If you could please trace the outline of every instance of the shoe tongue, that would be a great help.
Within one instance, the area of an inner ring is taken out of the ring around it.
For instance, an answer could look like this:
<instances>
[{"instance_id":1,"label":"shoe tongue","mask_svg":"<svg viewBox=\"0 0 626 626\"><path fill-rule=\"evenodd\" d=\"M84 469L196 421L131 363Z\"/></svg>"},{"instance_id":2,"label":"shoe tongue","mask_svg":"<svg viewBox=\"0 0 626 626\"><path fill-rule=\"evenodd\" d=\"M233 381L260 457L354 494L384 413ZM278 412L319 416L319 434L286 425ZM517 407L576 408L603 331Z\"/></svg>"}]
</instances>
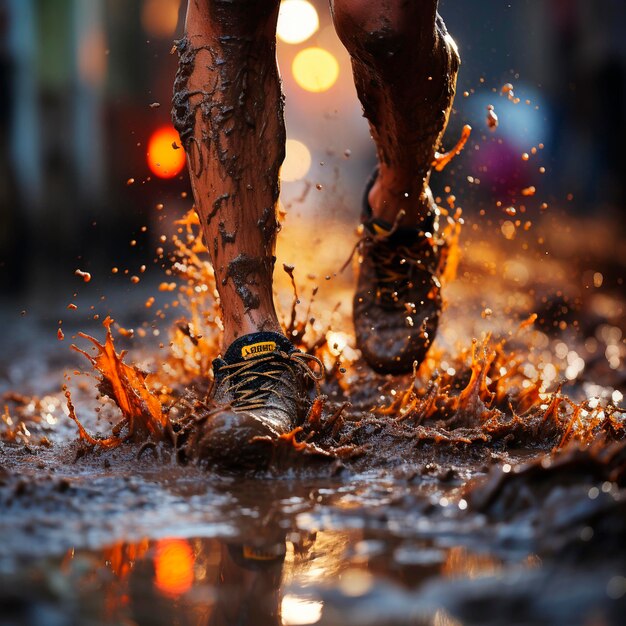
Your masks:
<instances>
[{"instance_id":1,"label":"shoe tongue","mask_svg":"<svg viewBox=\"0 0 626 626\"><path fill-rule=\"evenodd\" d=\"M297 349L283 334L272 332L259 332L242 336L235 340L230 346L224 355L223 360L230 365L260 357L266 356L271 353L277 351L281 351L289 354Z\"/></svg>"}]
</instances>

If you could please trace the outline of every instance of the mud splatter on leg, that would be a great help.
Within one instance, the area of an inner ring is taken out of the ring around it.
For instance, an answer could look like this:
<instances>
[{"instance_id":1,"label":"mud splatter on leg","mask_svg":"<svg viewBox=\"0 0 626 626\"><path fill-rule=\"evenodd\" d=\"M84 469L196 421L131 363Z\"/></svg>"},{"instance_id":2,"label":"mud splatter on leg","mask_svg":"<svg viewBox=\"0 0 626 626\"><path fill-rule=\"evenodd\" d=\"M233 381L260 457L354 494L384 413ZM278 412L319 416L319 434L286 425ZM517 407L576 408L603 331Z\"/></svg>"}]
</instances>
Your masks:
<instances>
[{"instance_id":1,"label":"mud splatter on leg","mask_svg":"<svg viewBox=\"0 0 626 626\"><path fill-rule=\"evenodd\" d=\"M331 0L334 23L339 36L351 55L355 84L377 148L379 163L378 179L371 190L369 198L375 215L392 223L401 207L406 211L405 223L418 223L433 205L428 185L432 161L445 129L455 93L457 71L460 62L456 47L437 11L437 0L414 2L395 0L380 3L363 0Z\"/></svg>"},{"instance_id":2,"label":"mud splatter on leg","mask_svg":"<svg viewBox=\"0 0 626 626\"><path fill-rule=\"evenodd\" d=\"M284 157L285 131L283 117L283 101L276 63L275 32L279 1L263 0L252 3L241 0L189 0L185 36L177 43L179 66L174 85L172 116L187 154L189 171L197 209L211 256L223 310L226 346L239 335L262 329L279 330L272 297L272 278L277 227L276 208L279 193L278 172Z\"/></svg>"}]
</instances>

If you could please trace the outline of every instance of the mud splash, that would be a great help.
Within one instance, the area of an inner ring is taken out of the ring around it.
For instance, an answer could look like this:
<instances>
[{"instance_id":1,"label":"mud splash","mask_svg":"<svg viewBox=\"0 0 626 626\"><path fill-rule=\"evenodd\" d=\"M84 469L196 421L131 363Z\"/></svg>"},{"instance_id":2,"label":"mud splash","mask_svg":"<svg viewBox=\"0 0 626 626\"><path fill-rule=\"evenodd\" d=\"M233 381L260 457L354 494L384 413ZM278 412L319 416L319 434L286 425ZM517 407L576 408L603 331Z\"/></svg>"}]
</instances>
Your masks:
<instances>
[{"instance_id":1,"label":"mud splash","mask_svg":"<svg viewBox=\"0 0 626 626\"><path fill-rule=\"evenodd\" d=\"M487 457L491 452L526 448L549 452L573 443L586 447L596 441L616 441L624 438L624 413L611 401L594 396L575 400L563 392L563 383L555 382L556 366L538 365L532 353L537 314L528 315L508 337L495 338L488 332L479 340L444 348L436 344L418 370L409 376L389 378L372 373L357 356L351 335L318 325L313 312L317 288L312 288L308 303L302 306L293 266L284 266L294 291L290 314L284 315L285 331L298 347L322 360L329 372L322 386L322 396L315 402L305 422L288 436L275 442L272 466L277 473L286 468L306 465L312 458L330 463L334 472L345 465L357 470L398 464L430 450L435 456L457 454L459 450ZM178 224L170 273L178 281L161 285L163 290L177 293L173 303L189 311L171 329L170 354L147 382L146 374L122 362L124 355L115 353L110 319L105 320L106 336L104 344L83 334L98 349L95 357L77 348L100 374L99 391L113 400L124 415L108 437L94 439L77 420L67 391L70 416L77 422L81 439L93 446L114 447L125 441L140 443L167 440L178 450L181 461L195 457L184 449L190 431L215 410L209 399L211 361L218 355L221 327L214 277L201 239L199 219L192 210ZM451 219L442 208L450 249L449 271L454 271L458 260L459 215Z\"/></svg>"},{"instance_id":2,"label":"mud splash","mask_svg":"<svg viewBox=\"0 0 626 626\"><path fill-rule=\"evenodd\" d=\"M106 336L104 344L99 343L96 339L84 333L79 333L79 336L90 341L96 347L97 353L94 357L76 346L72 346L74 350L84 355L100 375L98 389L101 394L112 399L120 410L123 417L112 429L112 436L100 439L92 437L77 418L70 391L64 388L69 416L77 425L80 438L91 445L107 448L114 448L127 441L132 442L159 441L164 439L171 425L156 394L148 388L146 380L147 374L136 367L127 365L123 361L126 352L116 353L111 327L113 320L108 316L102 323L106 330Z\"/></svg>"},{"instance_id":3,"label":"mud splash","mask_svg":"<svg viewBox=\"0 0 626 626\"><path fill-rule=\"evenodd\" d=\"M129 420L117 434L116 448L104 448L97 443L121 409L111 395L103 396L98 420L92 411L93 377L81 386L72 374L72 395L81 419L96 442L71 441L73 424L62 412L62 394L32 398L8 393L0 429L0 528L12 541L0 543L0 603L16 623L41 623L41 615L107 624L188 621L211 623L293 624L304 619L333 626L539 623L586 626L590 623L621 624L626 596L624 564L624 412L620 407L619 335L615 318L597 318L584 343L560 330L549 336L549 310L526 297L527 285L506 289L502 300L519 302L504 325L497 297L503 278L485 273L485 260L502 265L501 259L478 245L467 250L460 271L480 274L486 296L474 311L481 329L467 332L468 304L475 287L454 294L438 339L419 370L400 378L378 376L361 362L350 335L348 313L329 298L347 299L341 284L330 284L331 297L300 269L286 265L283 283L298 287L283 305L283 327L299 346L323 359L329 375L303 426L274 443L272 466L262 475L234 477L202 469L179 454L192 411L202 410L211 383L210 362L219 351L221 323L213 278L194 213L178 221L172 251L156 253L171 263L150 312L158 319L179 311L179 318L160 327L163 348L148 362L136 347L130 356L118 351L115 325L110 322L94 353L80 345L92 364L109 343L108 365L135 391L139 380L157 398L170 424L162 441L144 425L129 439ZM133 378L119 362L142 363L142 377ZM570 296L569 283L557 276L564 303ZM550 287L537 283L538 301ZM154 417L148 410L134 425ZM452 309L461 298L461 313ZM529 275L542 275L531 265Z\"/></svg>"}]
</instances>

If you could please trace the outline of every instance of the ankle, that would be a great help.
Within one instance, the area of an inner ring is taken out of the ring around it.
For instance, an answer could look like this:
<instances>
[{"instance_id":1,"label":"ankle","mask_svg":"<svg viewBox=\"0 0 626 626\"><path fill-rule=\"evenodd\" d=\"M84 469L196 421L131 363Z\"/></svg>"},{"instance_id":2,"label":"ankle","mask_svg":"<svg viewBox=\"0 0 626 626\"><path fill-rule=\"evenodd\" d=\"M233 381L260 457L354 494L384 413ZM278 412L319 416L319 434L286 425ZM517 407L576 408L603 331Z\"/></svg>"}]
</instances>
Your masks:
<instances>
[{"instance_id":1,"label":"ankle","mask_svg":"<svg viewBox=\"0 0 626 626\"><path fill-rule=\"evenodd\" d=\"M398 225L409 226L418 225L431 213L434 206L434 201L428 185L424 183L421 188L415 189L415 185L408 185L396 184L392 187L386 185L380 174L368 194L368 200L373 216L392 224L398 220L398 213L402 210L404 214L398 221Z\"/></svg>"},{"instance_id":2,"label":"ankle","mask_svg":"<svg viewBox=\"0 0 626 626\"><path fill-rule=\"evenodd\" d=\"M268 312L267 316L259 315L257 310L254 316L248 314L241 318L236 319L224 317L224 332L222 342L222 351L225 352L232 343L237 339L245 335L261 332L274 332L284 334L274 312Z\"/></svg>"}]
</instances>

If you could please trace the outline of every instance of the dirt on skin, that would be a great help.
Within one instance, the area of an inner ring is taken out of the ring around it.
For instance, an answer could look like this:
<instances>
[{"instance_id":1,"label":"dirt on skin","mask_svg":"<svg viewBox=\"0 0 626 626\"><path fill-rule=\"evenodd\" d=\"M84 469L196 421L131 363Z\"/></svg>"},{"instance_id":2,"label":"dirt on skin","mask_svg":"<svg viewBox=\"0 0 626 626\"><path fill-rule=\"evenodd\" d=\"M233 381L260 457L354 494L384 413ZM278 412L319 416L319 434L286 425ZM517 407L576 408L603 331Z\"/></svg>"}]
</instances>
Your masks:
<instances>
[{"instance_id":1,"label":"dirt on skin","mask_svg":"<svg viewBox=\"0 0 626 626\"><path fill-rule=\"evenodd\" d=\"M218 291L234 295L222 311L233 328L242 328L247 321L251 326L264 324L276 331L274 319L263 320L260 311L272 311L271 277L274 269L277 222L276 209L279 193L279 170L284 157L285 131L283 116L283 97L280 90L273 33L277 17L278 3L262 3L251 7L245 3L226 2L207 5L189 3L186 37L176 42L179 64L174 86L172 118L187 155L191 181L216 274ZM239 229L245 218L256 223L258 230L249 232ZM252 179L246 172L260 172Z\"/></svg>"}]
</instances>

